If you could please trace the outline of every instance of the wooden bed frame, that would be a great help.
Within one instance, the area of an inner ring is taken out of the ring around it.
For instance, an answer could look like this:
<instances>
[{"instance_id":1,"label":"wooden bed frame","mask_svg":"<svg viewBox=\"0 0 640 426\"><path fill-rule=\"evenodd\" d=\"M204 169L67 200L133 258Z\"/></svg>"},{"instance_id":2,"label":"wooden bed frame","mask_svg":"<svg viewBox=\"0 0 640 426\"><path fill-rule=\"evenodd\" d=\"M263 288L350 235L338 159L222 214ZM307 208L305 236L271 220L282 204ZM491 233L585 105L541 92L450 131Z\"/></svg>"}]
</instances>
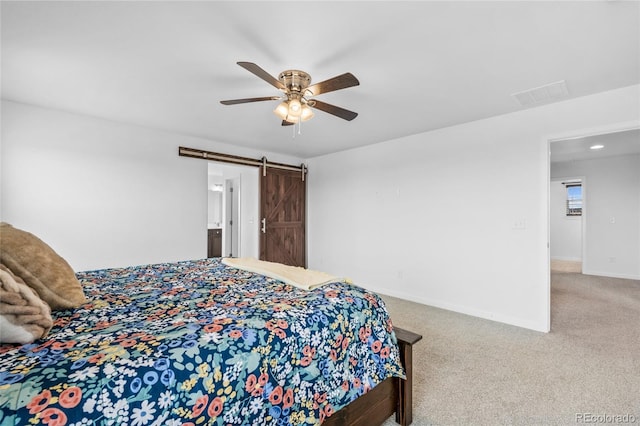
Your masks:
<instances>
[{"instance_id":1,"label":"wooden bed frame","mask_svg":"<svg viewBox=\"0 0 640 426\"><path fill-rule=\"evenodd\" d=\"M412 412L412 345L422 339L422 336L404 329L394 327L399 346L401 361L405 369L406 379L388 378L372 389L326 419L322 426L371 426L380 425L395 412L395 419L397 423L403 426L411 425L413 419Z\"/></svg>"}]
</instances>

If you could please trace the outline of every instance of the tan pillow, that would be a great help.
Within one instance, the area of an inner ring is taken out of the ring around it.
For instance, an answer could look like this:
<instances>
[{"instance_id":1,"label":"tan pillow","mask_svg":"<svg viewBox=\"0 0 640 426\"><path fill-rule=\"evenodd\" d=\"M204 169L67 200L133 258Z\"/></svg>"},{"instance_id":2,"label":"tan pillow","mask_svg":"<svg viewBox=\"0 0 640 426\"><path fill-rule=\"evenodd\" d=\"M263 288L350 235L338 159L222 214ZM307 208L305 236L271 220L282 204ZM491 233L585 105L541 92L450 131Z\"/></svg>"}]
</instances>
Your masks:
<instances>
[{"instance_id":1,"label":"tan pillow","mask_svg":"<svg viewBox=\"0 0 640 426\"><path fill-rule=\"evenodd\" d=\"M77 307L87 302L82 287L70 265L49 246L31 233L18 229L2 221L0 225L0 262L9 268L13 274L22 278L27 285L35 290L43 301L47 303L54 310L67 309Z\"/></svg>"},{"instance_id":2,"label":"tan pillow","mask_svg":"<svg viewBox=\"0 0 640 426\"><path fill-rule=\"evenodd\" d=\"M26 344L46 336L53 324L50 307L40 299L35 291L24 283L22 279L13 275L11 271L3 265L0 265L0 343L13 343Z\"/></svg>"}]
</instances>

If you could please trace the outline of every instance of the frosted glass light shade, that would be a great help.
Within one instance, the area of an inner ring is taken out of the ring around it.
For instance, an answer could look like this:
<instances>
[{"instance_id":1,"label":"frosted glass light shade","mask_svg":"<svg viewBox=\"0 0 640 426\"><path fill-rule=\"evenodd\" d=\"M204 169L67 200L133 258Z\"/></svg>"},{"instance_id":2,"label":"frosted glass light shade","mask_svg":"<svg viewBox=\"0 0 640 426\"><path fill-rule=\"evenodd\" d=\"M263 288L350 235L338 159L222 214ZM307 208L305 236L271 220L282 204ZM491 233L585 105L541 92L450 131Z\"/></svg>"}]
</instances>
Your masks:
<instances>
[{"instance_id":1,"label":"frosted glass light shade","mask_svg":"<svg viewBox=\"0 0 640 426\"><path fill-rule=\"evenodd\" d=\"M291 116L298 117L301 115L302 111L302 105L299 100L295 99L291 99L289 102L289 109L288 114Z\"/></svg>"},{"instance_id":2,"label":"frosted glass light shade","mask_svg":"<svg viewBox=\"0 0 640 426\"><path fill-rule=\"evenodd\" d=\"M313 110L306 104L302 106L301 117L300 117L303 122L310 120L314 115L314 114Z\"/></svg>"},{"instance_id":3,"label":"frosted glass light shade","mask_svg":"<svg viewBox=\"0 0 640 426\"><path fill-rule=\"evenodd\" d=\"M281 119L288 122L293 123L297 123L301 121L307 121L311 119L314 115L312 108L305 104L301 104L299 101L294 99L290 101L285 101L279 104L273 112L277 116ZM297 108L295 105L296 101L299 106L299 108L295 114L291 112ZM292 103L294 104L292 107Z\"/></svg>"},{"instance_id":4,"label":"frosted glass light shade","mask_svg":"<svg viewBox=\"0 0 640 426\"><path fill-rule=\"evenodd\" d=\"M273 112L276 115L283 120L286 120L286 118L288 114L288 110L289 110L287 102L281 102L276 108Z\"/></svg>"}]
</instances>

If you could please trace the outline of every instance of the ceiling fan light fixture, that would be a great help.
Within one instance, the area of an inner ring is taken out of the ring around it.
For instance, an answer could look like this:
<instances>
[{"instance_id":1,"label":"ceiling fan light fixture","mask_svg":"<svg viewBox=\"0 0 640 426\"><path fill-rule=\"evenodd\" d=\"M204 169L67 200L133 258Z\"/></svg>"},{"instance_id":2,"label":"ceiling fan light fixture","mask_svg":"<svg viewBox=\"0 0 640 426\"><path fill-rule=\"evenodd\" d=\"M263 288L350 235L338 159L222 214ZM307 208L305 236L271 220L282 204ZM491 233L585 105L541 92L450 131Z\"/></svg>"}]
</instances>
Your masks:
<instances>
[{"instance_id":1,"label":"ceiling fan light fixture","mask_svg":"<svg viewBox=\"0 0 640 426\"><path fill-rule=\"evenodd\" d=\"M302 111L302 105L301 103L298 99L294 98L290 100L289 101L288 114L295 117L299 117L301 115Z\"/></svg>"},{"instance_id":2,"label":"ceiling fan light fixture","mask_svg":"<svg viewBox=\"0 0 640 426\"><path fill-rule=\"evenodd\" d=\"M273 112L277 116L282 120L286 120L287 114L288 116L289 108L288 104L285 100L284 102L280 103Z\"/></svg>"},{"instance_id":3,"label":"ceiling fan light fixture","mask_svg":"<svg viewBox=\"0 0 640 426\"><path fill-rule=\"evenodd\" d=\"M300 118L303 122L310 120L314 115L312 108L305 104L302 105L302 106Z\"/></svg>"},{"instance_id":4,"label":"ceiling fan light fixture","mask_svg":"<svg viewBox=\"0 0 640 426\"><path fill-rule=\"evenodd\" d=\"M345 73L312 85L310 75L304 71L296 70L290 70L284 71L276 78L254 63L248 62L236 62L242 67L284 93L284 99L272 112L282 120L282 125L287 126L310 120L314 115L313 109L316 108L345 120L350 121L357 117L357 113L329 104L308 98L308 96L314 96L359 85L357 78L350 73ZM271 100L282 100L282 96L268 96L239 99L225 100L219 101L224 105L232 105Z\"/></svg>"},{"instance_id":5,"label":"ceiling fan light fixture","mask_svg":"<svg viewBox=\"0 0 640 426\"><path fill-rule=\"evenodd\" d=\"M280 103L273 112L277 116L282 120L291 123L296 124L302 121L306 121L312 117L313 113L310 115L308 113L304 116L308 118L303 118L302 114L304 114L304 106L301 106L300 110L297 116L290 113L290 101L285 101Z\"/></svg>"}]
</instances>

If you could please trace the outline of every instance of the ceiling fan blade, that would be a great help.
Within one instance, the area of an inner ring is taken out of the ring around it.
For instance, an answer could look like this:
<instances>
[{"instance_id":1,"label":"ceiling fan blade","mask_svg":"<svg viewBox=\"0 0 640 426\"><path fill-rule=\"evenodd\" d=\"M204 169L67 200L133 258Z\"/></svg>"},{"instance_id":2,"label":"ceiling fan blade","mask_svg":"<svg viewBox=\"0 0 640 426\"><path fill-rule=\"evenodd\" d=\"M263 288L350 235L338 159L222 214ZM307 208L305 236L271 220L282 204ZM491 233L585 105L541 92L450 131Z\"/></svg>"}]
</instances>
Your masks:
<instances>
[{"instance_id":1,"label":"ceiling fan blade","mask_svg":"<svg viewBox=\"0 0 640 426\"><path fill-rule=\"evenodd\" d=\"M313 97L320 94L355 86L359 85L359 81L353 74L349 73L345 73L340 75L318 83L312 85L306 88L306 90L311 91Z\"/></svg>"},{"instance_id":2,"label":"ceiling fan blade","mask_svg":"<svg viewBox=\"0 0 640 426\"><path fill-rule=\"evenodd\" d=\"M285 120L282 121L282 126L290 126L296 124Z\"/></svg>"},{"instance_id":3,"label":"ceiling fan blade","mask_svg":"<svg viewBox=\"0 0 640 426\"><path fill-rule=\"evenodd\" d=\"M341 118L345 120L350 121L354 119L358 116L358 113L333 105L317 100L309 101L309 105L313 107L323 111Z\"/></svg>"},{"instance_id":4,"label":"ceiling fan blade","mask_svg":"<svg viewBox=\"0 0 640 426\"><path fill-rule=\"evenodd\" d=\"M231 105L255 102L273 100L278 100L281 98L276 96L271 96L269 97L265 97L247 98L241 99L227 100L219 101L224 105Z\"/></svg>"},{"instance_id":5,"label":"ceiling fan blade","mask_svg":"<svg viewBox=\"0 0 640 426\"><path fill-rule=\"evenodd\" d=\"M272 76L267 72L263 69L254 63L248 62L237 62L237 64L244 68L255 75L267 82L278 89L282 90L286 90L286 87L279 80Z\"/></svg>"}]
</instances>

